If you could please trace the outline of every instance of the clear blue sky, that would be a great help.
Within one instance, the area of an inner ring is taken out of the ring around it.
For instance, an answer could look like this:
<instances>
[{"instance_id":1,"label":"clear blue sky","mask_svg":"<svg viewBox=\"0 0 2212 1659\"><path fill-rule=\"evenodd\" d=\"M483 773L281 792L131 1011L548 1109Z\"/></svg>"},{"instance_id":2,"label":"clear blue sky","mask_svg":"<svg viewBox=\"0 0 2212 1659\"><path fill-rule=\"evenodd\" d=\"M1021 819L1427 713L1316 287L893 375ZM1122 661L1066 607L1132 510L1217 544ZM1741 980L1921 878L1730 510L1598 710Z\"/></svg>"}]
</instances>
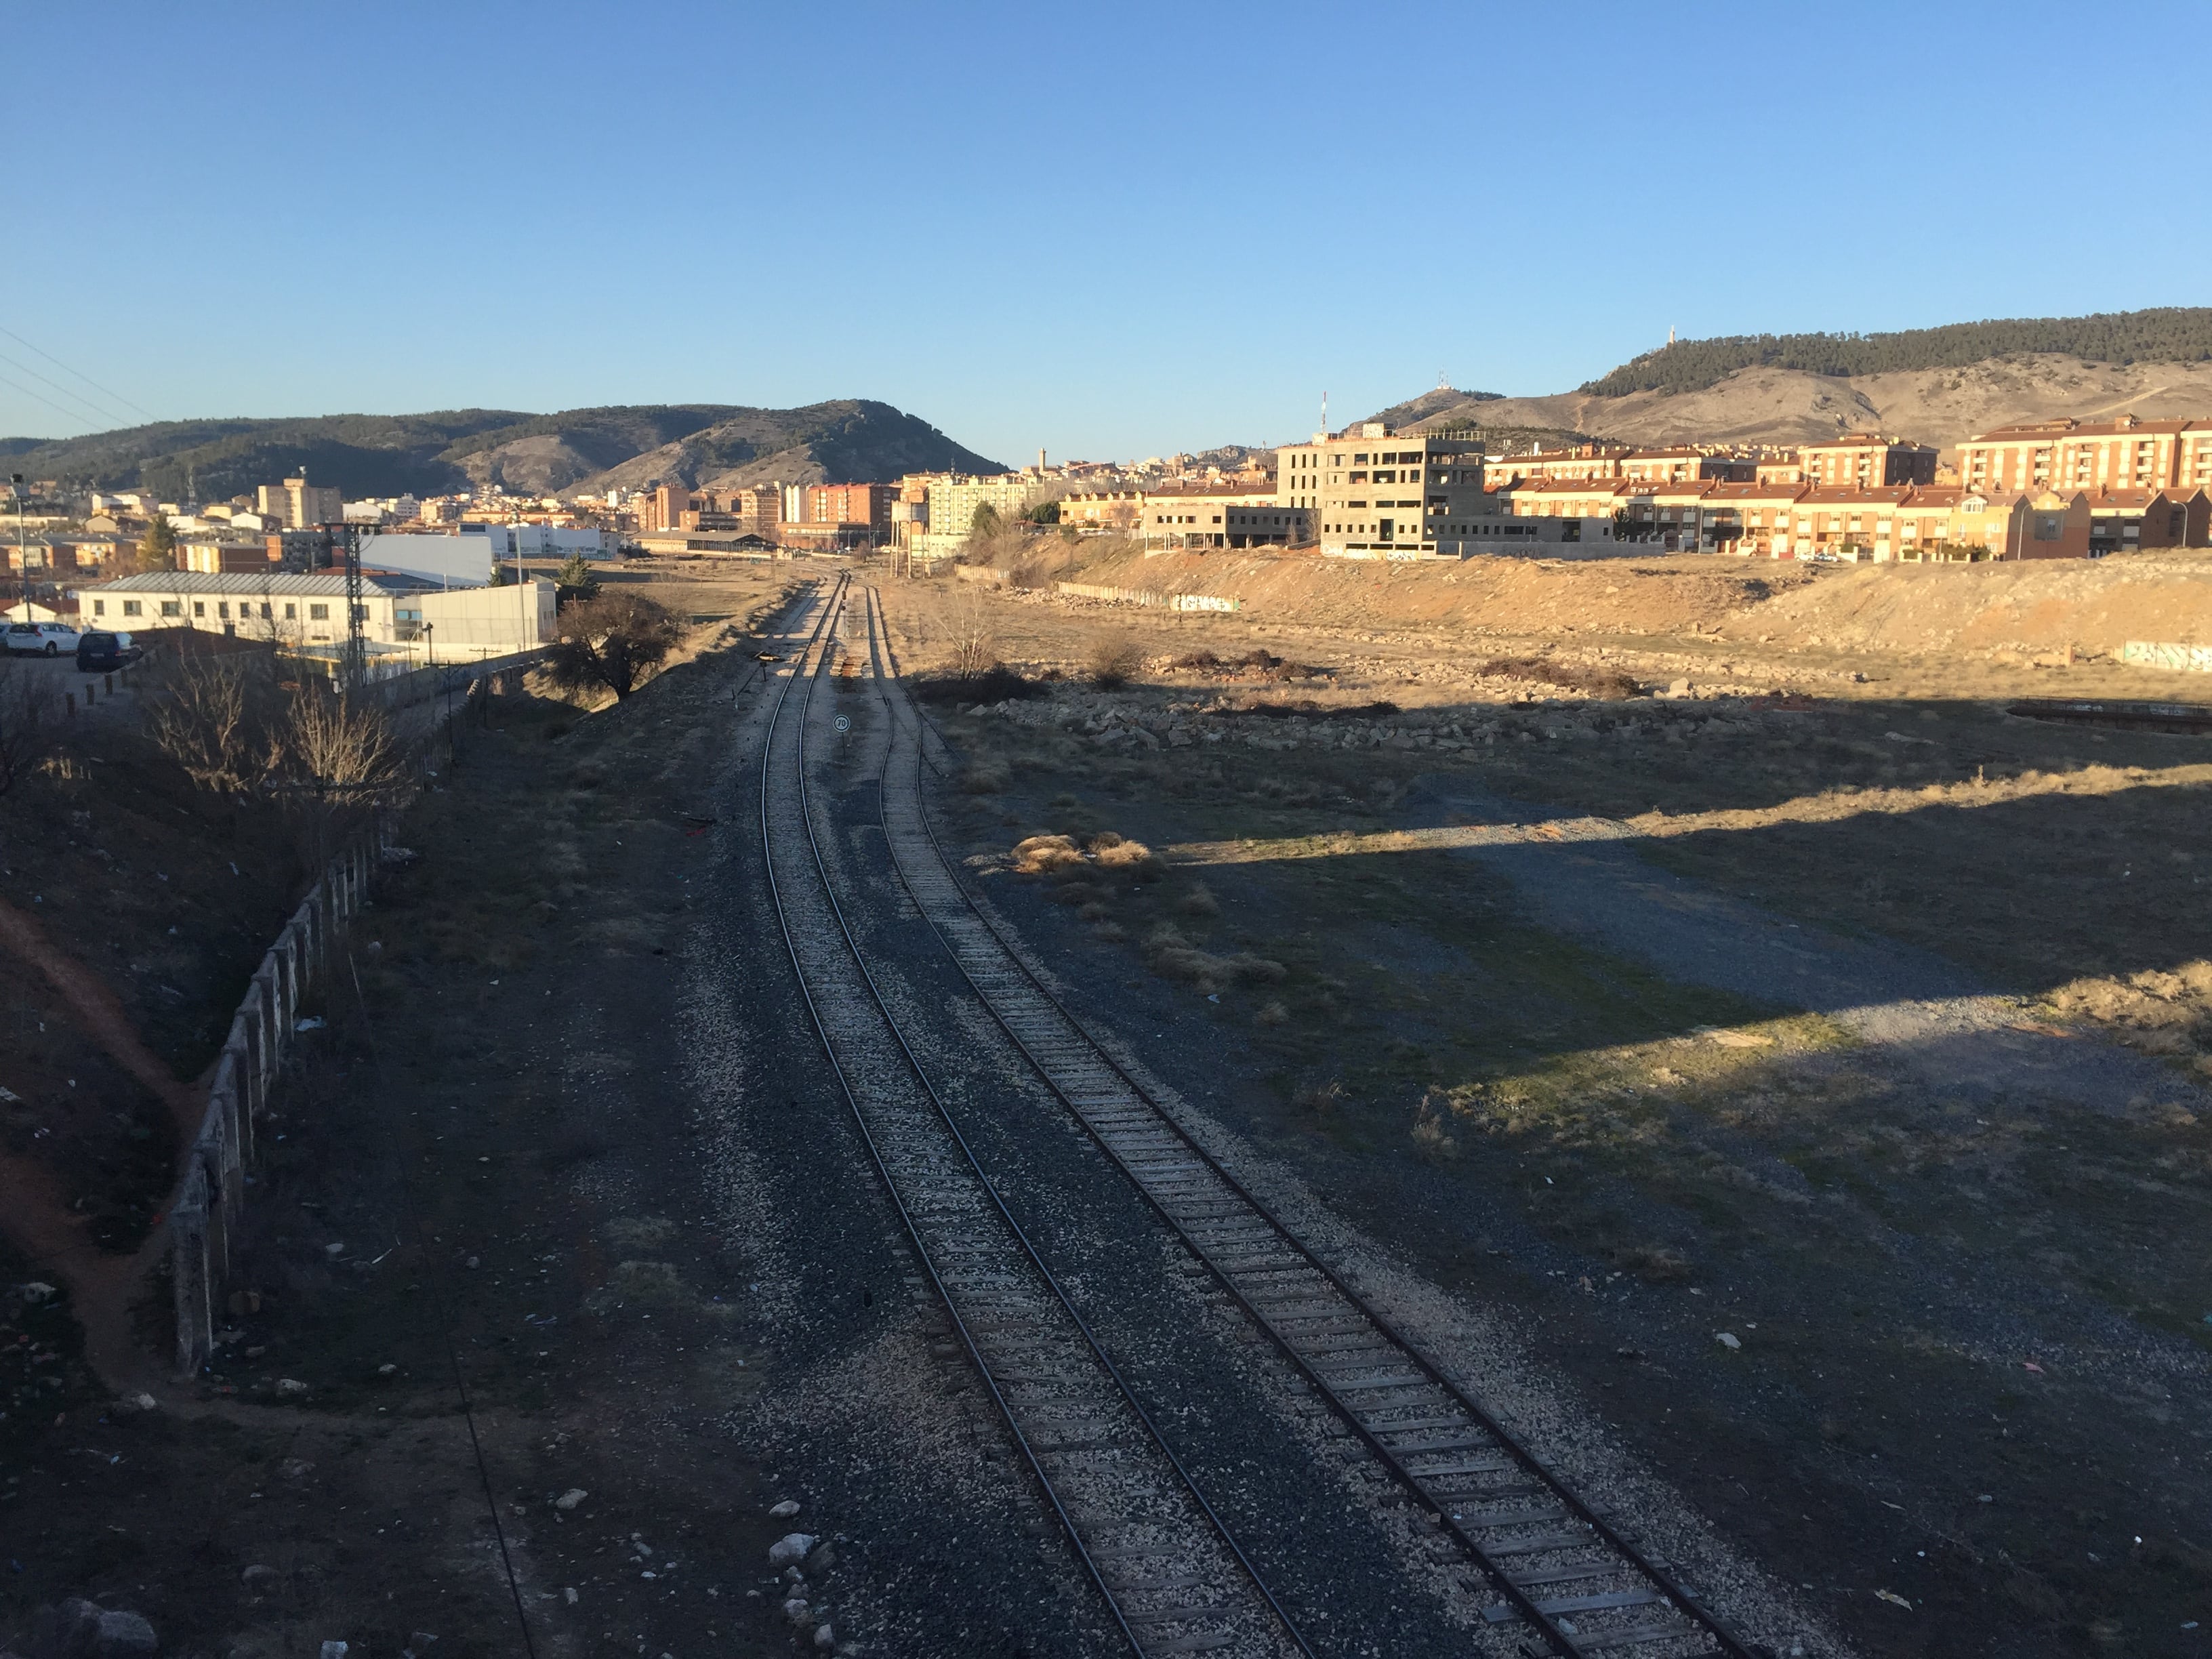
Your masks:
<instances>
[{"instance_id":1,"label":"clear blue sky","mask_svg":"<svg viewBox=\"0 0 2212 1659\"><path fill-rule=\"evenodd\" d=\"M1324 388L1339 423L1436 383L1523 394L1568 389L1667 337L1812 329L1863 330L2211 301L2212 230L2201 142L2212 125L2212 4L1482 5L482 3L100 4L10 7L0 129L15 212L0 284L0 325L161 417L704 400L780 406L860 395L896 403L997 459L1122 456L1304 434ZM82 384L0 336L0 433L62 434L120 422L64 416L22 392Z\"/></svg>"}]
</instances>

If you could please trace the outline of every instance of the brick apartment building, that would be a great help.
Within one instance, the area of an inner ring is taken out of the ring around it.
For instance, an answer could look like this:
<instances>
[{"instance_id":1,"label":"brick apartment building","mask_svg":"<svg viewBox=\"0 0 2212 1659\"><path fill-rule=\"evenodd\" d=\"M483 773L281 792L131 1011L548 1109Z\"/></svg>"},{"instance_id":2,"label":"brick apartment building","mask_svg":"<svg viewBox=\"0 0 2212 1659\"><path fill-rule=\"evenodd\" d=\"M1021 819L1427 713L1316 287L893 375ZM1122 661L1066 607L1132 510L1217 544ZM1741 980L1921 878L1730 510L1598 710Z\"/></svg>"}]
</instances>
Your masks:
<instances>
[{"instance_id":1,"label":"brick apartment building","mask_svg":"<svg viewBox=\"0 0 2212 1659\"><path fill-rule=\"evenodd\" d=\"M2088 423L2064 420L2002 428L1970 438L1958 446L1960 482L1966 486L1990 489L2156 489L2175 485L2212 487L2212 422L2189 420L2147 420L2130 415L2111 422Z\"/></svg>"},{"instance_id":2,"label":"brick apartment building","mask_svg":"<svg viewBox=\"0 0 2212 1659\"><path fill-rule=\"evenodd\" d=\"M1870 434L1852 434L1830 442L1801 446L1799 480L1824 489L1867 489L1933 484L1940 453L1934 448L1893 437Z\"/></svg>"}]
</instances>

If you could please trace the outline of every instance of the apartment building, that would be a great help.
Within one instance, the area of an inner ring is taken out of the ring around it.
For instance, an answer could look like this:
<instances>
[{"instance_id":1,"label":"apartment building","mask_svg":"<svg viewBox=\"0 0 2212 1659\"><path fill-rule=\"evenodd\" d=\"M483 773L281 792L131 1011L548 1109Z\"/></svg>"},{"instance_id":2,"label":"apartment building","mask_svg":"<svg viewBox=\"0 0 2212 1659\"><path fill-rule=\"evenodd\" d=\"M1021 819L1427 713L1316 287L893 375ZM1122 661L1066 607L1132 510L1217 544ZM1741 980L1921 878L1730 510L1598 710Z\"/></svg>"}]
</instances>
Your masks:
<instances>
[{"instance_id":1,"label":"apartment building","mask_svg":"<svg viewBox=\"0 0 2212 1659\"><path fill-rule=\"evenodd\" d=\"M890 506L897 493L897 486L886 483L811 484L803 487L803 523L861 526L871 532L888 532L891 522Z\"/></svg>"},{"instance_id":2,"label":"apartment building","mask_svg":"<svg viewBox=\"0 0 2212 1659\"><path fill-rule=\"evenodd\" d=\"M1620 459L1618 477L1641 482L1680 483L1695 480L1753 480L1756 464L1753 458L1706 447L1637 450Z\"/></svg>"},{"instance_id":3,"label":"apartment building","mask_svg":"<svg viewBox=\"0 0 2212 1659\"><path fill-rule=\"evenodd\" d=\"M1935 448L1893 437L1873 434L1850 434L1829 442L1804 445L1799 450L1800 479L1818 488L1863 489L1933 483L1939 455Z\"/></svg>"},{"instance_id":4,"label":"apartment building","mask_svg":"<svg viewBox=\"0 0 2212 1659\"><path fill-rule=\"evenodd\" d=\"M176 550L179 569L205 574L266 571L283 568L281 550L272 561L267 538L245 542L192 542L180 544Z\"/></svg>"},{"instance_id":5,"label":"apartment building","mask_svg":"<svg viewBox=\"0 0 2212 1659\"><path fill-rule=\"evenodd\" d=\"M1060 499L1060 523L1063 528L1072 528L1079 535L1140 533L1146 500L1146 492L1140 490L1074 492Z\"/></svg>"},{"instance_id":6,"label":"apartment building","mask_svg":"<svg viewBox=\"0 0 2212 1659\"><path fill-rule=\"evenodd\" d=\"M1033 470L997 475L913 474L900 479L892 519L901 549L915 558L927 560L954 556L968 544L978 510L988 505L1001 522L1014 520L1051 493L1054 482Z\"/></svg>"},{"instance_id":7,"label":"apartment building","mask_svg":"<svg viewBox=\"0 0 2212 1659\"><path fill-rule=\"evenodd\" d=\"M1958 471L1963 486L1986 489L2162 489L2172 485L2212 486L2212 422L2192 420L2147 420L2128 415L2112 422L2086 422L2070 419L2001 428L1971 438L1958 445Z\"/></svg>"},{"instance_id":8,"label":"apartment building","mask_svg":"<svg viewBox=\"0 0 2212 1659\"><path fill-rule=\"evenodd\" d=\"M287 527L296 528L343 522L343 508L341 491L334 487L311 485L305 476L284 479L279 486L261 485L257 488L256 511Z\"/></svg>"},{"instance_id":9,"label":"apartment building","mask_svg":"<svg viewBox=\"0 0 2212 1659\"><path fill-rule=\"evenodd\" d=\"M1490 464L1489 481L1493 484L1517 481L1571 481L1621 477L1622 465L1635 451L1632 447L1589 444L1547 452L1539 447L1522 455L1501 457Z\"/></svg>"},{"instance_id":10,"label":"apartment building","mask_svg":"<svg viewBox=\"0 0 2212 1659\"><path fill-rule=\"evenodd\" d=\"M1484 492L1482 451L1478 441L1425 434L1398 434L1382 422L1365 422L1339 437L1318 433L1310 442L1278 450L1276 502L1282 508L1309 513L1323 556L1373 558L1463 557L1462 544L1479 535L1478 525L1497 515L1497 503Z\"/></svg>"},{"instance_id":11,"label":"apartment building","mask_svg":"<svg viewBox=\"0 0 2212 1659\"><path fill-rule=\"evenodd\" d=\"M1138 517L1142 539L1146 549L1194 550L1273 545L1305 545L1311 543L1314 510L1287 504L1273 482L1261 485L1226 482L1164 487L1144 493Z\"/></svg>"}]
</instances>

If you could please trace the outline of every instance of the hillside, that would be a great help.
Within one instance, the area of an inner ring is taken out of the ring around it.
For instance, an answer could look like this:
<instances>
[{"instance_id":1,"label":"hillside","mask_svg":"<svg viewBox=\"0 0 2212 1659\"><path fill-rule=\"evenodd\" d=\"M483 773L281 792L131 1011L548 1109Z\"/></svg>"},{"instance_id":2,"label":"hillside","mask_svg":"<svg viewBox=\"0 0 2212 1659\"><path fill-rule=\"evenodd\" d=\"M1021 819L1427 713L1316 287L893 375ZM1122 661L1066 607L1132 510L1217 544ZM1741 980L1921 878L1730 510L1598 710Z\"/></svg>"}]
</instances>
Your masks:
<instances>
[{"instance_id":1,"label":"hillside","mask_svg":"<svg viewBox=\"0 0 2212 1659\"><path fill-rule=\"evenodd\" d=\"M917 470L1001 471L1000 465L956 443L919 418L874 400L843 399L789 410L701 404L586 408L546 415L481 409L403 416L343 415L294 419L238 418L164 422L66 440L0 439L15 470L92 489L145 489L173 499L222 500L305 469L315 481L337 485L348 496L444 494L493 483L522 493L552 493L678 483L690 487L759 482L870 482Z\"/></svg>"},{"instance_id":2,"label":"hillside","mask_svg":"<svg viewBox=\"0 0 2212 1659\"><path fill-rule=\"evenodd\" d=\"M1643 445L1695 441L1794 445L1854 431L1882 430L1948 448L1971 434L2003 424L2069 417L2108 419L2127 412L2154 419L2212 415L2212 307L2166 307L2074 318L2001 319L1888 333L1743 336L1674 342L1632 360L1571 392L1522 398L1437 388L1370 416L1405 430L1480 428L1495 447L1510 451L1592 438Z\"/></svg>"},{"instance_id":3,"label":"hillside","mask_svg":"<svg viewBox=\"0 0 2212 1659\"><path fill-rule=\"evenodd\" d=\"M1532 398L1473 398L1435 410L1419 421L1424 430L1474 424L1508 447L1519 447L1506 434L1517 429L1583 433L1609 441L1647 444L1696 440L1722 442L1796 444L1861 429L1893 432L1946 448L1977 431L2007 423L2065 417L2107 418L2130 412L2149 418L2212 416L2212 362L2109 364L2053 353L1996 358L1969 366L1837 376L1765 365L1738 369L1711 386L1688 392L1639 391L1613 398L1585 391Z\"/></svg>"}]
</instances>

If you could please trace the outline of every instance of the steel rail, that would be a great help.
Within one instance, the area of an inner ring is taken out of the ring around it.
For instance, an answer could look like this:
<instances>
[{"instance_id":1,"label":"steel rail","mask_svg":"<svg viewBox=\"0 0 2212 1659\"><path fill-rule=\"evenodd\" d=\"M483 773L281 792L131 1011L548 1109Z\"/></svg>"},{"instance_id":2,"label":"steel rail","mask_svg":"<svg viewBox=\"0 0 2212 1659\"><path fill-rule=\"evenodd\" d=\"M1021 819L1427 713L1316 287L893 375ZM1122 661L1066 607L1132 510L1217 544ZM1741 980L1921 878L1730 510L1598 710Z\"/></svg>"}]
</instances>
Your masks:
<instances>
[{"instance_id":1,"label":"steel rail","mask_svg":"<svg viewBox=\"0 0 2212 1659\"><path fill-rule=\"evenodd\" d=\"M1130 1093L1273 1234L1279 1244L1313 1270L1507 1454L1516 1465L1624 1562L1623 1573L1644 1577L1729 1659L1758 1659L1752 1648L1668 1572L1636 1547L1493 1415L1457 1385L1437 1360L1352 1288L1145 1089L1042 981L969 891L938 839L921 795L917 767L914 805L933 854L968 914L991 936L1004 959ZM1130 1180L1153 1210L1392 1475L1425 1506L1437 1503L1395 1451L1387 1445L1271 1318L1256 1306L1100 1131L974 975L924 902L898 855L886 817L884 833L902 884L980 1002L1046 1086ZM1565 1629L1443 1504L1437 1505L1436 1518L1523 1618L1564 1654L1577 1656L1627 1644ZM884 676L878 675L878 694L895 723L897 719ZM917 752L926 757L920 710L915 710ZM872 647L878 597L868 590Z\"/></svg>"},{"instance_id":2,"label":"steel rail","mask_svg":"<svg viewBox=\"0 0 2212 1659\"><path fill-rule=\"evenodd\" d=\"M887 1005L836 894L812 822L805 757L805 720L830 653L827 645L845 608L845 576L794 672L780 691L763 749L761 814L763 852L778 918L809 1014L876 1169L945 1312L1065 1533L1131 1648L1141 1656L1148 1651L1024 1430L941 1275L863 1110L806 979L775 874L767 807L775 726L781 720L792 682L804 674L809 683L794 730L794 763L800 818L824 899L885 1030L986 1196L1036 1275L1079 1333L1092 1358L1263 1601L1268 1613L1305 1659L1316 1657L1228 1527L1221 1520L1043 1260L982 1167ZM1184 1623L1202 1622L1202 1610L1194 1609ZM1172 1638L1162 1650L1178 1650L1179 1638Z\"/></svg>"}]
</instances>

